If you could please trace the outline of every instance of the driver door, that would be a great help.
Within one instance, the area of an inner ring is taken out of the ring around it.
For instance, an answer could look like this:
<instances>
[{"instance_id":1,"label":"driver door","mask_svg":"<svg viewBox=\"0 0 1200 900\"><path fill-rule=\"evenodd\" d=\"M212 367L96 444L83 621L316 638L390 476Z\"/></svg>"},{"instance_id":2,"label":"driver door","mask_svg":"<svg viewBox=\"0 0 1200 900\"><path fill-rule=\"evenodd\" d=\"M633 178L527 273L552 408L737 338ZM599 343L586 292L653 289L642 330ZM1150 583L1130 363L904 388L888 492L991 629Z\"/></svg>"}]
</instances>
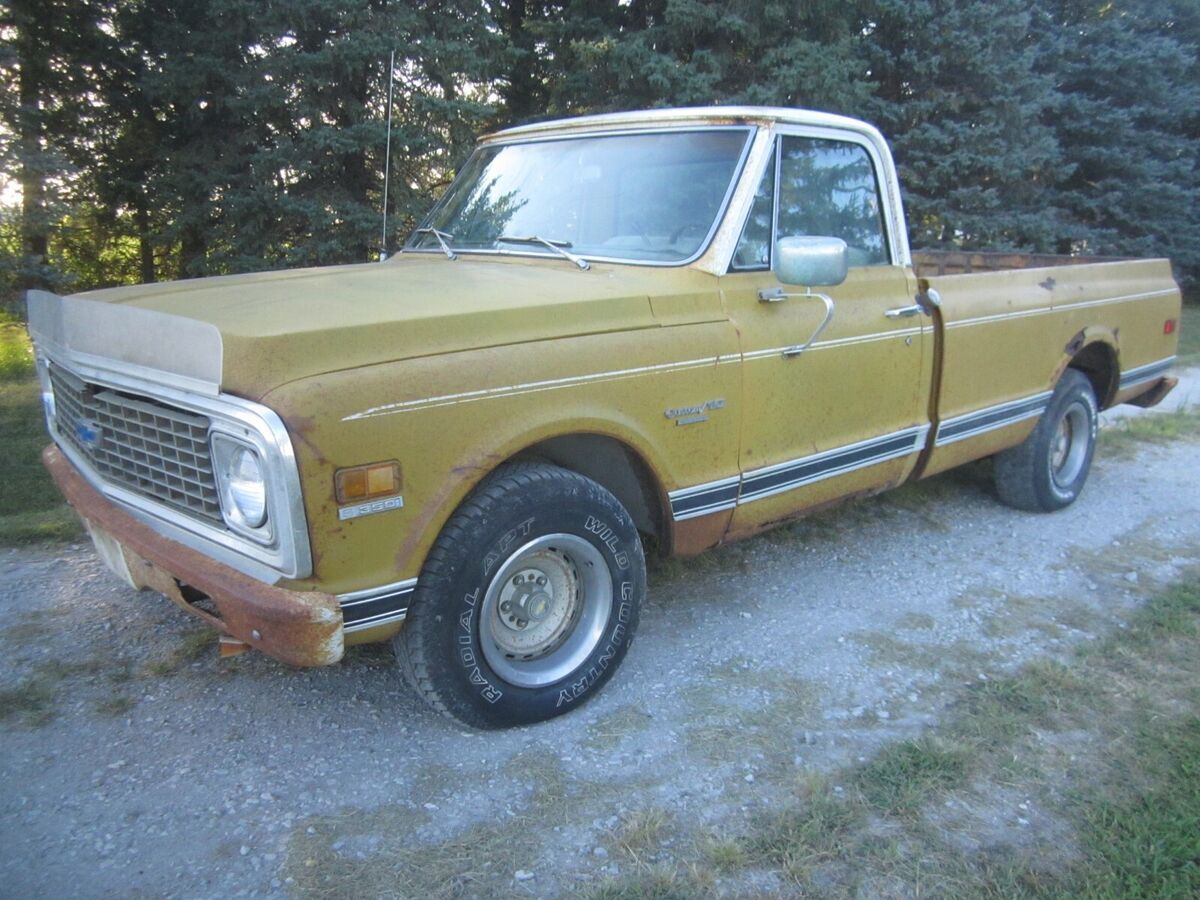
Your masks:
<instances>
[{"instance_id":1,"label":"driver door","mask_svg":"<svg viewBox=\"0 0 1200 900\"><path fill-rule=\"evenodd\" d=\"M837 138L785 132L779 136L730 269L721 284L728 311L742 340L744 411L740 456L742 488L731 531L749 531L842 496L879 490L903 480L913 468L928 431L924 388L931 376L932 327L915 306L916 285L908 268L894 260L885 224L878 174L881 169L872 147L849 136ZM817 333L827 313L824 301L793 285L781 285L770 268L776 239L796 235L840 237L848 244L848 276L840 285L815 289L832 300L832 318L808 348L795 352Z\"/></svg>"}]
</instances>

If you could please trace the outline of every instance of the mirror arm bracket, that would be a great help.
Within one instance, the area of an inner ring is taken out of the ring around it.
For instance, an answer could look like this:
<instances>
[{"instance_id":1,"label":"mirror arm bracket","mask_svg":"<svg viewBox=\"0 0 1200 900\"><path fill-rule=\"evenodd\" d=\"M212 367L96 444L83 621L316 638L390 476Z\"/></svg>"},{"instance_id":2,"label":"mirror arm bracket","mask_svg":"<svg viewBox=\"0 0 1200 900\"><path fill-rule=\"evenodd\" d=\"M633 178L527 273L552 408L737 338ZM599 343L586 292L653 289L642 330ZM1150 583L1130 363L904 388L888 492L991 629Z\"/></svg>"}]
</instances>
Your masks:
<instances>
[{"instance_id":1,"label":"mirror arm bracket","mask_svg":"<svg viewBox=\"0 0 1200 900\"><path fill-rule=\"evenodd\" d=\"M812 345L828 326L832 320L834 312L834 301L829 295L806 288L803 293L792 293L786 292L781 288L773 288L761 289L758 293L760 302L767 303L776 303L791 298L809 298L821 300L825 307L825 314L821 322L812 334L804 343L782 349L782 356L786 359L798 356Z\"/></svg>"}]
</instances>

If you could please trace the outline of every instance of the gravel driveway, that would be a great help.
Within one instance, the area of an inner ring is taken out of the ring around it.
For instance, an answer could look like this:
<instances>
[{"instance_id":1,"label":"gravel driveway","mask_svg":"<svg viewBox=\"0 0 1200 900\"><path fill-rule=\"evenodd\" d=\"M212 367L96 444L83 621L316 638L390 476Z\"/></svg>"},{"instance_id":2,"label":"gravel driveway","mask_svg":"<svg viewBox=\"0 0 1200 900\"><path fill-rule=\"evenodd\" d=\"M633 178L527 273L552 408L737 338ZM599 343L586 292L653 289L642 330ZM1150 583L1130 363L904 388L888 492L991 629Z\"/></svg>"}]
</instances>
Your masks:
<instances>
[{"instance_id":1,"label":"gravel driveway","mask_svg":"<svg viewBox=\"0 0 1200 900\"><path fill-rule=\"evenodd\" d=\"M612 849L615 831L649 815L669 817L684 835L712 829L772 803L784 779L843 766L939 720L951 686L1005 671L1032 657L1057 657L1115 627L1141 598L1200 558L1200 484L1196 444L1174 443L1122 458L1102 452L1080 502L1051 516L1014 512L993 499L986 463L973 466L657 571L637 639L623 668L601 696L578 712L546 724L503 733L467 733L427 710L403 684L387 648L359 648L332 669L295 671L253 654L221 662L192 619L156 595L132 593L106 572L88 546L0 551L0 685L25 708L5 718L0 736L0 894L16 897L425 895L456 883L467 895L549 895L577 892L628 863ZM1191 376L1180 392L1197 393Z\"/></svg>"}]
</instances>

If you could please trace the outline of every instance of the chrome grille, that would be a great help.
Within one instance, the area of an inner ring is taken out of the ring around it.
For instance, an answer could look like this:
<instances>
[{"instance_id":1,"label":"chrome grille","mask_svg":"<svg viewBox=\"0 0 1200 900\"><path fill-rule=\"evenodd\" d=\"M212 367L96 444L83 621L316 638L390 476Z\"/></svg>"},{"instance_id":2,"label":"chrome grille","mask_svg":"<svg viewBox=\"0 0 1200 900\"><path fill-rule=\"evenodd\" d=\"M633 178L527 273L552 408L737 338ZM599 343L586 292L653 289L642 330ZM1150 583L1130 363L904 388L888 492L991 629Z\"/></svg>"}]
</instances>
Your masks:
<instances>
[{"instance_id":1,"label":"chrome grille","mask_svg":"<svg viewBox=\"0 0 1200 900\"><path fill-rule=\"evenodd\" d=\"M144 397L134 396L105 387L86 383L72 373L52 364L48 369L54 390L56 429L60 437L87 460L102 479L199 518L223 524L208 443L209 419Z\"/></svg>"}]
</instances>

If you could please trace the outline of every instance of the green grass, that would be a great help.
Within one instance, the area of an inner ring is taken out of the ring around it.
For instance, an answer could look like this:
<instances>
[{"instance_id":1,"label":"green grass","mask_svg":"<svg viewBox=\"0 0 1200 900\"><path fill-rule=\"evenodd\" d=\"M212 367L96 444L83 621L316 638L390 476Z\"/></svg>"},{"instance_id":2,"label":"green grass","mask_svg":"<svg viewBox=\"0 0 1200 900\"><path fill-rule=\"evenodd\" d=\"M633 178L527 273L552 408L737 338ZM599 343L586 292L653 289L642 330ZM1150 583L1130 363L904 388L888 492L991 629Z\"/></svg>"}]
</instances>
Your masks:
<instances>
[{"instance_id":1,"label":"green grass","mask_svg":"<svg viewBox=\"0 0 1200 900\"><path fill-rule=\"evenodd\" d=\"M1200 409L1184 408L1177 410L1127 418L1112 426L1103 429L1100 433L1098 447L1103 454L1123 459L1132 458L1140 448L1148 444L1161 445L1183 440L1195 441L1200 435Z\"/></svg>"},{"instance_id":2,"label":"green grass","mask_svg":"<svg viewBox=\"0 0 1200 900\"><path fill-rule=\"evenodd\" d=\"M965 745L936 737L921 737L887 746L858 771L856 781L864 800L872 807L891 814L913 814L933 796L960 785L967 775L970 756Z\"/></svg>"},{"instance_id":3,"label":"green grass","mask_svg":"<svg viewBox=\"0 0 1200 900\"><path fill-rule=\"evenodd\" d=\"M147 663L144 668L144 673L151 676L160 677L172 675L186 666L208 654L216 655L219 635L215 630L207 626L203 626L183 636L176 645L161 655Z\"/></svg>"},{"instance_id":4,"label":"green grass","mask_svg":"<svg viewBox=\"0 0 1200 900\"><path fill-rule=\"evenodd\" d=\"M103 716L111 718L117 718L126 715L136 706L136 701L126 696L117 694L105 699L96 704L96 711Z\"/></svg>"},{"instance_id":5,"label":"green grass","mask_svg":"<svg viewBox=\"0 0 1200 900\"><path fill-rule=\"evenodd\" d=\"M1010 674L972 682L952 697L941 725L916 736L884 745L871 759L839 772L773 784L770 810L739 820L710 821L695 843L686 869L661 848L651 863L600 885L591 897L739 896L749 880L769 872L786 896L883 896L1155 898L1200 896L1200 666L1200 571L1192 571L1171 587L1152 596L1119 629L1060 660L1036 660ZM635 843L646 849L660 843L658 831L652 832Z\"/></svg>"},{"instance_id":6,"label":"green grass","mask_svg":"<svg viewBox=\"0 0 1200 900\"><path fill-rule=\"evenodd\" d=\"M82 529L76 516L65 503L40 463L40 451L48 441L28 337L23 324L11 314L0 312L0 461L0 546L75 539L81 535Z\"/></svg>"},{"instance_id":7,"label":"green grass","mask_svg":"<svg viewBox=\"0 0 1200 900\"><path fill-rule=\"evenodd\" d=\"M0 722L12 719L31 727L40 727L52 721L57 713L57 703L63 683L72 679L90 680L105 669L106 663L98 658L77 661L51 660L37 664L32 673L13 686L0 691Z\"/></svg>"},{"instance_id":8,"label":"green grass","mask_svg":"<svg viewBox=\"0 0 1200 900\"><path fill-rule=\"evenodd\" d=\"M1081 896L1101 898L1148 897L1194 897L1200 895L1200 717L1192 716L1181 721L1147 723L1136 737L1133 748L1138 755L1143 775L1150 775L1155 786L1142 795L1117 798L1088 796L1082 805L1084 846L1096 865L1078 879Z\"/></svg>"},{"instance_id":9,"label":"green grass","mask_svg":"<svg viewBox=\"0 0 1200 900\"><path fill-rule=\"evenodd\" d=\"M55 686L42 678L32 677L24 680L12 687L0 691L0 722L15 719L33 727L44 725L54 717Z\"/></svg>"}]
</instances>

